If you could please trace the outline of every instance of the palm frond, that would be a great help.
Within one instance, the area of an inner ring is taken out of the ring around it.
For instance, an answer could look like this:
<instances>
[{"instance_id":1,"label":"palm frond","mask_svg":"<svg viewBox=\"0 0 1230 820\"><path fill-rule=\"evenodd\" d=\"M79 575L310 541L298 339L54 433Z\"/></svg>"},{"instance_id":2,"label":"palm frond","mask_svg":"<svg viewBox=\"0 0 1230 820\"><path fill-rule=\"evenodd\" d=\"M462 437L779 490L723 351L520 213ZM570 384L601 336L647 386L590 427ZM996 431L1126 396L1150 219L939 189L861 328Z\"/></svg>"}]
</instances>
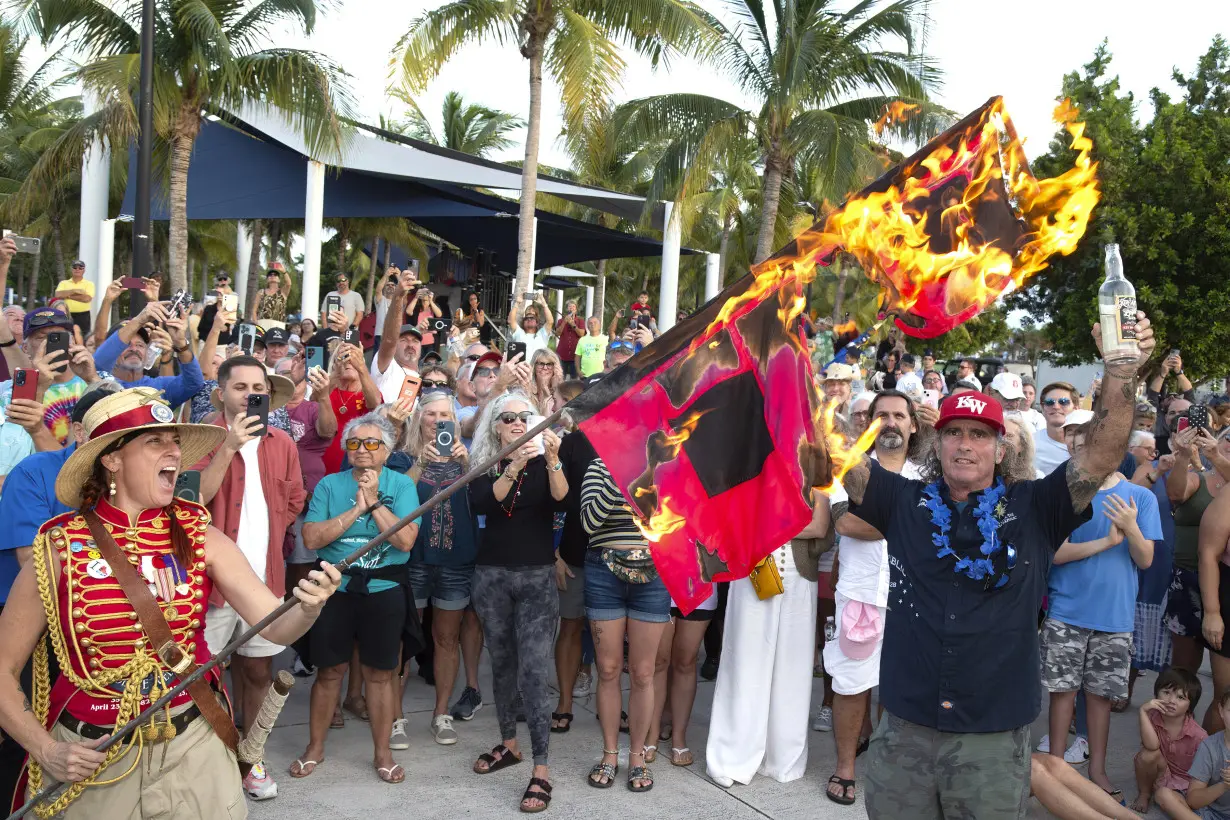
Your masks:
<instances>
[{"instance_id":1,"label":"palm frond","mask_svg":"<svg viewBox=\"0 0 1230 820\"><path fill-rule=\"evenodd\" d=\"M625 66L617 45L609 38L607 32L593 21L569 7L561 7L557 13L556 25L549 39L544 63L560 88L565 121L568 127L579 127L588 113L606 106L622 77Z\"/></svg>"},{"instance_id":2,"label":"palm frond","mask_svg":"<svg viewBox=\"0 0 1230 820\"><path fill-rule=\"evenodd\" d=\"M401 52L400 65L402 81L410 91L418 93L424 91L428 82L436 77L446 62L467 44L492 39L501 44L517 42L520 13L518 0L455 0L428 12L413 20L407 32L397 43L394 52Z\"/></svg>"}]
</instances>

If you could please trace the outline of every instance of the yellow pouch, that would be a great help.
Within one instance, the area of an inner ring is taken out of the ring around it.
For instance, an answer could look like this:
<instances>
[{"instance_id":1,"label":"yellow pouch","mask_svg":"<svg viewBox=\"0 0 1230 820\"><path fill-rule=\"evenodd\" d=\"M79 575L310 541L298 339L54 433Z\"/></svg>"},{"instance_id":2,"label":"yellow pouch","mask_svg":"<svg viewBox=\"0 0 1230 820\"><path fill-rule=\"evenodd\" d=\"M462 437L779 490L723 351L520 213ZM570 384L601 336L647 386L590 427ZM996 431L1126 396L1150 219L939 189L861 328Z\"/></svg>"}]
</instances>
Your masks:
<instances>
[{"instance_id":1,"label":"yellow pouch","mask_svg":"<svg viewBox=\"0 0 1230 820\"><path fill-rule=\"evenodd\" d=\"M784 593L784 588L781 576L772 555L770 555L757 564L750 573L749 578L760 600L765 600Z\"/></svg>"}]
</instances>

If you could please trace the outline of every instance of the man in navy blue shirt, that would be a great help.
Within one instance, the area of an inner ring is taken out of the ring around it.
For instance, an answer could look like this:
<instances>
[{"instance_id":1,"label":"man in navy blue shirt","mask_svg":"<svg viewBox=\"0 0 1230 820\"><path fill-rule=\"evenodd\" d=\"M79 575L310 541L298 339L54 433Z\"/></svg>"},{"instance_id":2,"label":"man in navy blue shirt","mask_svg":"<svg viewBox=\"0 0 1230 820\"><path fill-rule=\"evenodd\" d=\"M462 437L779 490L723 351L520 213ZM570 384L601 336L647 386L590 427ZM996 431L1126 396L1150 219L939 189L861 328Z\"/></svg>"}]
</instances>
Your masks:
<instances>
[{"instance_id":1,"label":"man in navy blue shirt","mask_svg":"<svg viewBox=\"0 0 1230 820\"><path fill-rule=\"evenodd\" d=\"M177 408L201 390L204 385L204 378L186 337L186 320L182 314L174 316L167 315L167 303L150 302L140 314L114 331L98 348L95 354L95 365L100 370L107 371L126 388L146 386L161 390L172 408ZM144 360L151 340L157 338L163 347L162 359L172 356L179 361L180 371L178 375L151 377L145 374Z\"/></svg>"},{"instance_id":2,"label":"man in navy blue shirt","mask_svg":"<svg viewBox=\"0 0 1230 820\"><path fill-rule=\"evenodd\" d=\"M852 514L884 534L889 554L890 588L880 673L881 700L886 712L870 742L866 802L869 819L1018 818L1024 813L1031 765L1029 727L1041 709L1037 612L1047 588L1046 576L1054 554L1070 533L1090 517L1090 504L1102 483L1120 465L1132 426L1138 366L1148 360L1156 342L1144 313L1138 313L1139 360L1106 365L1101 401L1087 432L1085 446L1067 463L1043 479L1006 483L999 473L1005 453L1002 407L987 395L972 392L949 397L942 403L934 449L919 480L905 479L865 459L843 478ZM1100 326L1093 333L1100 346Z\"/></svg>"}]
</instances>

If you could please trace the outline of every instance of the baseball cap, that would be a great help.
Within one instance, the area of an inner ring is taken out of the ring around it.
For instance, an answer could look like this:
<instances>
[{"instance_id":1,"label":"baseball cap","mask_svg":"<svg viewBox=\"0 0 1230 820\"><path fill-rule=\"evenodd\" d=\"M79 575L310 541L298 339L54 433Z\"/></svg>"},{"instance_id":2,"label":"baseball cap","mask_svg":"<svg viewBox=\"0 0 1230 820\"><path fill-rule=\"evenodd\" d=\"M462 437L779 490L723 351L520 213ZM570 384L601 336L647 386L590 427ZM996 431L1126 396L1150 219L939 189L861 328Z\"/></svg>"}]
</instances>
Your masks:
<instances>
[{"instance_id":1,"label":"baseball cap","mask_svg":"<svg viewBox=\"0 0 1230 820\"><path fill-rule=\"evenodd\" d=\"M1014 373L1008 372L1002 372L994 376L989 387L995 390L1006 399L1017 399L1024 398L1023 387L1020 376Z\"/></svg>"},{"instance_id":2,"label":"baseball cap","mask_svg":"<svg viewBox=\"0 0 1230 820\"><path fill-rule=\"evenodd\" d=\"M878 610L874 605L848 599L843 606L842 619L839 630L839 643L842 653L851 660L865 660L873 654L884 631L884 622Z\"/></svg>"},{"instance_id":3,"label":"baseball cap","mask_svg":"<svg viewBox=\"0 0 1230 820\"><path fill-rule=\"evenodd\" d=\"M75 268L86 268L86 263L82 260L75 260L70 267Z\"/></svg>"},{"instance_id":4,"label":"baseball cap","mask_svg":"<svg viewBox=\"0 0 1230 820\"><path fill-rule=\"evenodd\" d=\"M266 345L275 344L289 344L290 336L287 331L281 328L273 327L264 332L264 341Z\"/></svg>"},{"instance_id":5,"label":"baseball cap","mask_svg":"<svg viewBox=\"0 0 1230 820\"><path fill-rule=\"evenodd\" d=\"M849 381L854 379L855 375L855 371L853 367L847 364L841 363L832 363L824 370L824 380L834 380Z\"/></svg>"},{"instance_id":6,"label":"baseball cap","mask_svg":"<svg viewBox=\"0 0 1230 820\"><path fill-rule=\"evenodd\" d=\"M502 354L496 351L488 351L481 356L474 364L475 369L486 364L495 364L497 367L503 364L503 358Z\"/></svg>"},{"instance_id":7,"label":"baseball cap","mask_svg":"<svg viewBox=\"0 0 1230 820\"><path fill-rule=\"evenodd\" d=\"M953 421L966 419L983 422L1001 433L1004 433L1003 410L999 402L986 394L976 393L965 393L947 397L940 405L940 416L935 425L937 431Z\"/></svg>"},{"instance_id":8,"label":"baseball cap","mask_svg":"<svg viewBox=\"0 0 1230 820\"><path fill-rule=\"evenodd\" d=\"M32 331L51 327L56 328L69 329L73 328L72 320L63 312L57 309L49 307L40 307L26 313L23 322L23 335L28 338Z\"/></svg>"},{"instance_id":9,"label":"baseball cap","mask_svg":"<svg viewBox=\"0 0 1230 820\"><path fill-rule=\"evenodd\" d=\"M438 364L443 361L441 355L436 351L432 350L423 354L420 360L423 364L433 361Z\"/></svg>"},{"instance_id":10,"label":"baseball cap","mask_svg":"<svg viewBox=\"0 0 1230 820\"><path fill-rule=\"evenodd\" d=\"M1074 410L1066 417L1062 426L1064 428L1083 425L1090 421L1094 418L1094 413L1090 410L1078 408Z\"/></svg>"},{"instance_id":11,"label":"baseball cap","mask_svg":"<svg viewBox=\"0 0 1230 820\"><path fill-rule=\"evenodd\" d=\"M417 325L410 323L402 325L399 331L399 336L402 335L411 334L417 337L421 341L423 337L422 331L418 327Z\"/></svg>"},{"instance_id":12,"label":"baseball cap","mask_svg":"<svg viewBox=\"0 0 1230 820\"><path fill-rule=\"evenodd\" d=\"M968 378L961 378L954 384L954 388L965 388L973 391L980 392L980 386L972 380Z\"/></svg>"}]
</instances>

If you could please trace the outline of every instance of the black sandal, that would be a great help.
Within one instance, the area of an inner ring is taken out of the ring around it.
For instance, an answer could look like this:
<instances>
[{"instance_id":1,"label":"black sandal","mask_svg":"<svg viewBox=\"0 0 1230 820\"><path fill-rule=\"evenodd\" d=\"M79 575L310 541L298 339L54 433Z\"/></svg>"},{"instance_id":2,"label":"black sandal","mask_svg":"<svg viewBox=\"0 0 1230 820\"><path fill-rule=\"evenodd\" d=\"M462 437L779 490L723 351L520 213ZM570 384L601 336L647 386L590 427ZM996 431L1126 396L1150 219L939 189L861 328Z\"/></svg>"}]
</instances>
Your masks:
<instances>
[{"instance_id":1,"label":"black sandal","mask_svg":"<svg viewBox=\"0 0 1230 820\"><path fill-rule=\"evenodd\" d=\"M543 778L531 778L530 783L523 795L519 810L524 813L536 813L544 811L548 808L552 798L552 785ZM542 806L530 808L525 806L526 800L534 799L541 802ZM535 791L533 787L538 787L539 791Z\"/></svg>"},{"instance_id":2,"label":"black sandal","mask_svg":"<svg viewBox=\"0 0 1230 820\"><path fill-rule=\"evenodd\" d=\"M860 756L869 749L869 737L861 737L856 748L856 757Z\"/></svg>"},{"instance_id":3,"label":"black sandal","mask_svg":"<svg viewBox=\"0 0 1230 820\"><path fill-rule=\"evenodd\" d=\"M570 730L574 715L571 713L559 713L553 712L551 716L551 721L559 723L567 722L563 725L553 726L549 730L553 733L566 733Z\"/></svg>"},{"instance_id":4,"label":"black sandal","mask_svg":"<svg viewBox=\"0 0 1230 820\"><path fill-rule=\"evenodd\" d=\"M630 734L629 719L627 712L621 710L619 732L626 734Z\"/></svg>"},{"instance_id":5,"label":"black sandal","mask_svg":"<svg viewBox=\"0 0 1230 820\"><path fill-rule=\"evenodd\" d=\"M586 778L590 786L601 789L609 788L613 785L614 779L619 770L618 762L612 763L599 762L595 764ZM618 757L618 750L614 751L609 751L604 749L604 755L612 755ZM606 782L596 779L606 777Z\"/></svg>"},{"instance_id":6,"label":"black sandal","mask_svg":"<svg viewBox=\"0 0 1230 820\"><path fill-rule=\"evenodd\" d=\"M840 805L848 806L854 803L856 798L853 796L847 796L847 790L854 790L856 781L852 779L843 779L834 774L829 779L828 783L830 786L835 783L841 787L842 791L841 797L836 795L826 788L825 794L831 801Z\"/></svg>"},{"instance_id":7,"label":"black sandal","mask_svg":"<svg viewBox=\"0 0 1230 820\"><path fill-rule=\"evenodd\" d=\"M522 762L521 758L515 755L503 744L499 744L488 753L480 755L473 768L474 772L480 774L489 774ZM487 768L483 769L478 767L479 762L487 763Z\"/></svg>"},{"instance_id":8,"label":"black sandal","mask_svg":"<svg viewBox=\"0 0 1230 820\"><path fill-rule=\"evenodd\" d=\"M630 769L627 783L627 787L629 791L637 793L648 792L653 788L654 783L652 774L648 766L637 766ZM648 785L635 785L634 781L641 780L648 781Z\"/></svg>"}]
</instances>

